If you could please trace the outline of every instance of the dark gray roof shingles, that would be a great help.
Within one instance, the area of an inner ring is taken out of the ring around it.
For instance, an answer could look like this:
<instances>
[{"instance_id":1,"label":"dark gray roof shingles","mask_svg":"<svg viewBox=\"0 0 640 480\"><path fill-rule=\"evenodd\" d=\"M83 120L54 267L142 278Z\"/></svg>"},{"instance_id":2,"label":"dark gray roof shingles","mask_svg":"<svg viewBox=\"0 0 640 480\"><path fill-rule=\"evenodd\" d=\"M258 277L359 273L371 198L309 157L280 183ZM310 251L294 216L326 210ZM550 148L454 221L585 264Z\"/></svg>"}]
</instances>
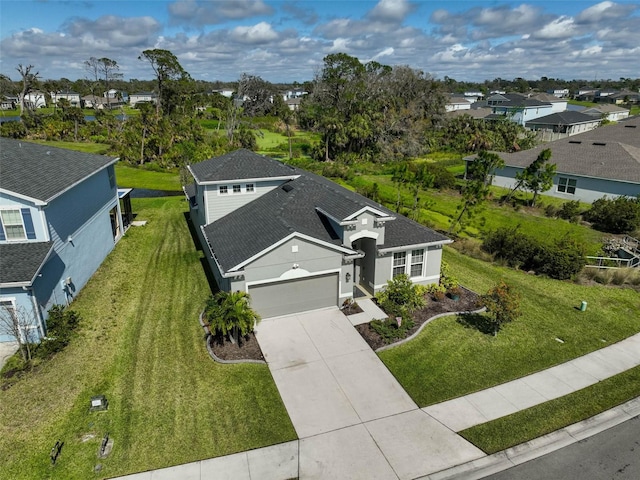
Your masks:
<instances>
[{"instance_id":1,"label":"dark gray roof shingles","mask_svg":"<svg viewBox=\"0 0 640 480\"><path fill-rule=\"evenodd\" d=\"M30 282L34 277L46 258L53 246L53 242L28 242L24 243L6 243L0 244L0 284L24 282Z\"/></svg>"},{"instance_id":2,"label":"dark gray roof shingles","mask_svg":"<svg viewBox=\"0 0 640 480\"><path fill-rule=\"evenodd\" d=\"M115 162L116 158L80 152L5 138L0 138L0 188L12 192L38 200L46 202L75 184Z\"/></svg>"},{"instance_id":3,"label":"dark gray roof shingles","mask_svg":"<svg viewBox=\"0 0 640 480\"><path fill-rule=\"evenodd\" d=\"M554 126L559 125L569 125L583 123L594 122L594 117L580 112L566 110L568 111L559 112L534 119L526 122L527 126L540 124L543 125L550 125Z\"/></svg>"},{"instance_id":4,"label":"dark gray roof shingles","mask_svg":"<svg viewBox=\"0 0 640 480\"><path fill-rule=\"evenodd\" d=\"M614 125L608 125L580 134L538 146L532 149L509 154L499 153L507 166L526 167L538 156L541 150L548 148L552 151L551 162L556 164L558 173L563 173L636 183L640 183L640 117L635 117Z\"/></svg>"},{"instance_id":5,"label":"dark gray roof shingles","mask_svg":"<svg viewBox=\"0 0 640 480\"><path fill-rule=\"evenodd\" d=\"M246 149L240 149L233 152L189 166L196 179L200 183L205 182L226 181L259 178L264 178L285 177L295 175L293 168L285 165L275 160L255 153Z\"/></svg>"},{"instance_id":6,"label":"dark gray roof shingles","mask_svg":"<svg viewBox=\"0 0 640 480\"><path fill-rule=\"evenodd\" d=\"M444 241L448 238L411 220L407 219L364 197L348 190L327 179L297 168L294 173L300 177L286 183L288 191L279 187L221 218L204 228L204 233L213 249L217 259L224 271L231 269L293 233L297 232L337 246L341 246L341 241L318 208L340 221L367 206L397 218L386 222L384 248L388 248Z\"/></svg>"}]
</instances>

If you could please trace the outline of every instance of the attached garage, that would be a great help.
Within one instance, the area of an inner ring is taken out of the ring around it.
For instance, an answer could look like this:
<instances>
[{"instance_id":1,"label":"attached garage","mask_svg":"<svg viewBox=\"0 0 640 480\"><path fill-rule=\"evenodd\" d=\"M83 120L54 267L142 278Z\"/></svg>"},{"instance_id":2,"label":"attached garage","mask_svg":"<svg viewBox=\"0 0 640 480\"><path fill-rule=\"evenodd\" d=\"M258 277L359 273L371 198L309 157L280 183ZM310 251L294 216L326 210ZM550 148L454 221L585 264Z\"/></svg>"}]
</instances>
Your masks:
<instances>
[{"instance_id":1,"label":"attached garage","mask_svg":"<svg viewBox=\"0 0 640 480\"><path fill-rule=\"evenodd\" d=\"M252 307L264 318L290 314L337 305L338 297L338 273L331 274L249 286L249 295L250 293Z\"/></svg>"}]
</instances>

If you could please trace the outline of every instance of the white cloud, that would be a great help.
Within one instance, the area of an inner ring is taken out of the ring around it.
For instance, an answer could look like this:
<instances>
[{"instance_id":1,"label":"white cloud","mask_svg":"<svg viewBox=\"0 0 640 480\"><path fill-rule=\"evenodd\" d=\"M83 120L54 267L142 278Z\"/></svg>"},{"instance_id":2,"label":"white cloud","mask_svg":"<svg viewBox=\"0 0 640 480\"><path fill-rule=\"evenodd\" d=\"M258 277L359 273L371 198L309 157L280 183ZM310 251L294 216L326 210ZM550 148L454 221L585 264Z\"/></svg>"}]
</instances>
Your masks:
<instances>
[{"instance_id":1,"label":"white cloud","mask_svg":"<svg viewBox=\"0 0 640 480\"><path fill-rule=\"evenodd\" d=\"M262 15L269 15L273 13L274 9L262 0L220 0L216 1L200 0L178 0L173 3L169 4L168 9L171 19L171 23L175 25L184 24L201 26L218 24L230 19L237 20L249 18Z\"/></svg>"},{"instance_id":2,"label":"white cloud","mask_svg":"<svg viewBox=\"0 0 640 480\"><path fill-rule=\"evenodd\" d=\"M407 15L413 11L416 8L406 0L380 0L373 9L366 15L371 19L385 22L388 21L400 23L404 20Z\"/></svg>"},{"instance_id":3,"label":"white cloud","mask_svg":"<svg viewBox=\"0 0 640 480\"><path fill-rule=\"evenodd\" d=\"M545 25L538 31L532 34L533 37L552 40L554 39L569 38L576 34L576 30L573 19L568 17L561 17Z\"/></svg>"},{"instance_id":4,"label":"white cloud","mask_svg":"<svg viewBox=\"0 0 640 480\"><path fill-rule=\"evenodd\" d=\"M278 39L278 33L273 30L270 24L265 22L261 22L253 26L239 26L230 31L230 37L231 39L240 43L253 44L268 43Z\"/></svg>"}]
</instances>

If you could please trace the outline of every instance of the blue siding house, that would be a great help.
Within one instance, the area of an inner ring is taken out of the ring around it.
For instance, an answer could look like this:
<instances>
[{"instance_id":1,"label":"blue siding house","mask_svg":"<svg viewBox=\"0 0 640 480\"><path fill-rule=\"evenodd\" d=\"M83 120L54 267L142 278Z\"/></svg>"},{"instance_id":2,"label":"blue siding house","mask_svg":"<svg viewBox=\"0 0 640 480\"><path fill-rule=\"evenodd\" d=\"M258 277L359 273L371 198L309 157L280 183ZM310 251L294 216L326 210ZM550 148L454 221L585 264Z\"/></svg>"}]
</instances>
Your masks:
<instances>
[{"instance_id":1,"label":"blue siding house","mask_svg":"<svg viewBox=\"0 0 640 480\"><path fill-rule=\"evenodd\" d=\"M72 151L4 138L0 138L0 308L17 309L33 318L29 338L38 340L46 335L47 311L55 304L70 304L124 233L123 222L116 184L114 165L118 159ZM16 340L4 332L0 332L0 342Z\"/></svg>"}]
</instances>

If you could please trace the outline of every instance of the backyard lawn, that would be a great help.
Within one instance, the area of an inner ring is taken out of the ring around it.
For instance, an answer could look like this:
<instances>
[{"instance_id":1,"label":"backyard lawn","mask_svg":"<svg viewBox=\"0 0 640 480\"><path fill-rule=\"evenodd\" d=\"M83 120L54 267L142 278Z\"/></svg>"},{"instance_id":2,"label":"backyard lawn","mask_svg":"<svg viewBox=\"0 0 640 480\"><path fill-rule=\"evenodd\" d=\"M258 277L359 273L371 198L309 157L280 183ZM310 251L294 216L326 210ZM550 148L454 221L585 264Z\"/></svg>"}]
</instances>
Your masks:
<instances>
[{"instance_id":1,"label":"backyard lawn","mask_svg":"<svg viewBox=\"0 0 640 480\"><path fill-rule=\"evenodd\" d=\"M522 295L522 316L513 323L507 324L497 337L481 333L477 329L461 324L456 316L449 316L434 321L414 340L403 345L380 353L380 357L420 407L425 406L487 388L550 367L611 344L640 331L640 295L636 290L591 286L583 286L567 281L558 281L492 265L466 256L447 248L445 258L452 272L464 286L482 294L502 278ZM583 313L577 308L583 300L588 302L588 309ZM640 395L640 384L636 389Z\"/></svg>"},{"instance_id":2,"label":"backyard lawn","mask_svg":"<svg viewBox=\"0 0 640 480\"><path fill-rule=\"evenodd\" d=\"M133 200L137 220L148 220L146 227L132 227L71 306L83 317L78 337L57 357L0 393L0 462L3 478L20 479L46 478L63 479L103 478L204 459L291 440L297 438L267 367L263 365L222 365L214 363L207 354L197 316L210 292L201 263L201 252L196 251L185 221L185 203L181 197ZM108 412L89 413L90 396L104 394L110 402ZM106 432L115 442L109 458L100 460L95 456ZM51 467L49 453L57 440L64 442L57 464ZM101 470L94 474L94 468L99 462Z\"/></svg>"}]
</instances>

